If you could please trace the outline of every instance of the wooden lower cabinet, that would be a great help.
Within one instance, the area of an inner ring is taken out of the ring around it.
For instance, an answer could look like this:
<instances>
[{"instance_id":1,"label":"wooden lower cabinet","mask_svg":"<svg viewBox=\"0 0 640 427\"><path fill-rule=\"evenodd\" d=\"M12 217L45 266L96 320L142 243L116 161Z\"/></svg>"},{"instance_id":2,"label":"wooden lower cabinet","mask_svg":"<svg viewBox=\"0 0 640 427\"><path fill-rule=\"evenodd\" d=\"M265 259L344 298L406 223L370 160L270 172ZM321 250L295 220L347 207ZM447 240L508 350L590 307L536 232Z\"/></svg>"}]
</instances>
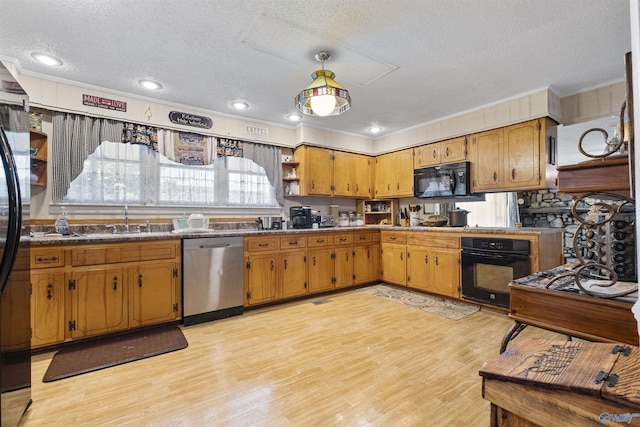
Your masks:
<instances>
[{"instance_id":1,"label":"wooden lower cabinet","mask_svg":"<svg viewBox=\"0 0 640 427\"><path fill-rule=\"evenodd\" d=\"M97 244L82 244L63 246L31 246L30 280L32 289L31 302L32 348L58 343L68 339L77 339L152 324L176 320L181 317L181 308L180 240L162 240Z\"/></svg>"},{"instance_id":2,"label":"wooden lower cabinet","mask_svg":"<svg viewBox=\"0 0 640 427\"><path fill-rule=\"evenodd\" d=\"M65 275L63 271L43 271L31 272L30 278L32 291L31 298L31 310L32 346L38 346L50 344L65 340Z\"/></svg>"},{"instance_id":3,"label":"wooden lower cabinet","mask_svg":"<svg viewBox=\"0 0 640 427\"><path fill-rule=\"evenodd\" d=\"M321 292L331 290L335 288L335 277L334 273L335 267L333 248L332 246L310 249L308 249L309 293Z\"/></svg>"},{"instance_id":4,"label":"wooden lower cabinet","mask_svg":"<svg viewBox=\"0 0 640 427\"><path fill-rule=\"evenodd\" d=\"M245 256L245 297L244 302L245 306L253 306L288 298L305 295L308 291L307 276L307 261L306 236L293 235L275 237L248 237L244 238Z\"/></svg>"},{"instance_id":5,"label":"wooden lower cabinet","mask_svg":"<svg viewBox=\"0 0 640 427\"><path fill-rule=\"evenodd\" d=\"M356 285L373 282L380 279L380 245L378 241L374 243L364 244L354 244L353 252L354 268L354 284Z\"/></svg>"},{"instance_id":6,"label":"wooden lower cabinet","mask_svg":"<svg viewBox=\"0 0 640 427\"><path fill-rule=\"evenodd\" d=\"M383 281L400 285L406 286L406 278L407 274L406 267L406 246L397 244L384 244L383 242L381 251L382 271L382 279Z\"/></svg>"},{"instance_id":7,"label":"wooden lower cabinet","mask_svg":"<svg viewBox=\"0 0 640 427\"><path fill-rule=\"evenodd\" d=\"M129 281L129 326L140 326L179 319L179 310L177 299L178 294L177 289L181 284L178 280L178 264L171 262L145 263L128 269Z\"/></svg>"},{"instance_id":8,"label":"wooden lower cabinet","mask_svg":"<svg viewBox=\"0 0 640 427\"><path fill-rule=\"evenodd\" d=\"M71 294L72 318L70 327L71 337L76 338L121 330L128 328L127 295L124 268L95 268L72 273L70 293Z\"/></svg>"},{"instance_id":9,"label":"wooden lower cabinet","mask_svg":"<svg viewBox=\"0 0 640 427\"><path fill-rule=\"evenodd\" d=\"M430 249L420 246L413 246L409 245L407 248L407 286L437 294L454 298L460 298L460 254L459 250L443 249Z\"/></svg>"}]
</instances>

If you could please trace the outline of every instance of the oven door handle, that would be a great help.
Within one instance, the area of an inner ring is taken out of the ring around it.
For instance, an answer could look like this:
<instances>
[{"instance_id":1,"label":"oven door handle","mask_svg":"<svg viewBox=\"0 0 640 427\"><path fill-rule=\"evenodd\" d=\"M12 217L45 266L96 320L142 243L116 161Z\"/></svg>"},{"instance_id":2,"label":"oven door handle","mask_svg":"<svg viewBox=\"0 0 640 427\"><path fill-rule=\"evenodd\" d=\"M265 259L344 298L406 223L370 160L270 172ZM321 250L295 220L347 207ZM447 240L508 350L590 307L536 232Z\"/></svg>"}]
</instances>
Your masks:
<instances>
[{"instance_id":1,"label":"oven door handle","mask_svg":"<svg viewBox=\"0 0 640 427\"><path fill-rule=\"evenodd\" d=\"M491 252L480 252L463 250L462 253L464 255L474 256L491 259L497 259L502 260L506 259L517 260L526 260L530 257L526 254L510 253L507 255L503 255L499 253Z\"/></svg>"}]
</instances>

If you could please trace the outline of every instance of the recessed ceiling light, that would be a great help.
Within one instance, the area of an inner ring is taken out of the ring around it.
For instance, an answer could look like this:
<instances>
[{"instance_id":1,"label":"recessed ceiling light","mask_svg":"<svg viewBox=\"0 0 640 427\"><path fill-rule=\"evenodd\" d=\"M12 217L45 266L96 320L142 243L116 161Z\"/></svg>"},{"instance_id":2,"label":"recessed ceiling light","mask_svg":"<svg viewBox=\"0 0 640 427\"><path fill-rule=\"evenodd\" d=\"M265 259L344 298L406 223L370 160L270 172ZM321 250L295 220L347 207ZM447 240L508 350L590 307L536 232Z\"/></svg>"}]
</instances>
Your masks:
<instances>
[{"instance_id":1,"label":"recessed ceiling light","mask_svg":"<svg viewBox=\"0 0 640 427\"><path fill-rule=\"evenodd\" d=\"M294 113L295 114L288 114L287 117L289 120L294 121L298 121L302 119L302 116Z\"/></svg>"},{"instance_id":2,"label":"recessed ceiling light","mask_svg":"<svg viewBox=\"0 0 640 427\"><path fill-rule=\"evenodd\" d=\"M238 110L243 110L248 108L249 106L249 104L245 102L240 101L236 101L231 104L233 108L237 109Z\"/></svg>"},{"instance_id":3,"label":"recessed ceiling light","mask_svg":"<svg viewBox=\"0 0 640 427\"><path fill-rule=\"evenodd\" d=\"M163 86L159 83L155 81L143 79L139 81L139 84L144 87L151 90L158 90L162 88Z\"/></svg>"},{"instance_id":4,"label":"recessed ceiling light","mask_svg":"<svg viewBox=\"0 0 640 427\"><path fill-rule=\"evenodd\" d=\"M376 134L382 131L382 128L378 126L373 126L368 129L370 133Z\"/></svg>"},{"instance_id":5,"label":"recessed ceiling light","mask_svg":"<svg viewBox=\"0 0 640 427\"><path fill-rule=\"evenodd\" d=\"M38 61L46 65L53 66L60 66L64 63L59 59L54 57L46 54L40 53L32 53L31 56Z\"/></svg>"}]
</instances>

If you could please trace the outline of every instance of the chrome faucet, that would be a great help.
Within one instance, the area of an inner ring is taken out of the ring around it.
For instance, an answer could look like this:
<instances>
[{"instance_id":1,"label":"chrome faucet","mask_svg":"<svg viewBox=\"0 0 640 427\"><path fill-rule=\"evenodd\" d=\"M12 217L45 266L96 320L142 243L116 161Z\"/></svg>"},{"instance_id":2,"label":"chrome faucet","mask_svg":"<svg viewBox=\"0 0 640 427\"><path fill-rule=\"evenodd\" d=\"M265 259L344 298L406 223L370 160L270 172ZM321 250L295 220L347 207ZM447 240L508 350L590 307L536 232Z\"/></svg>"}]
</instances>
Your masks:
<instances>
[{"instance_id":1,"label":"chrome faucet","mask_svg":"<svg viewBox=\"0 0 640 427\"><path fill-rule=\"evenodd\" d=\"M128 213L128 205L126 204L124 205L125 221L125 232L128 233L129 231Z\"/></svg>"}]
</instances>

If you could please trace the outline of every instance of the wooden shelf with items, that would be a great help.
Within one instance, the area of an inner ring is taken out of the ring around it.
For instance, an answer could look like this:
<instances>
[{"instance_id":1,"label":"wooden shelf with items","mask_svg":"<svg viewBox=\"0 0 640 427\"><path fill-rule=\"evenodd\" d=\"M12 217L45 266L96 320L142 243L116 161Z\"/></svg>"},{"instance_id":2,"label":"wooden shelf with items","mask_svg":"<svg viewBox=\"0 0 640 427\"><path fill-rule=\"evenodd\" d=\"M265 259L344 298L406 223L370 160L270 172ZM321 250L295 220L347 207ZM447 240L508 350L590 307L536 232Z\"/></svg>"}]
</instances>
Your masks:
<instances>
[{"instance_id":1,"label":"wooden shelf with items","mask_svg":"<svg viewBox=\"0 0 640 427\"><path fill-rule=\"evenodd\" d=\"M31 185L38 186L47 186L47 164L48 160L47 156L48 136L46 133L34 129L30 130L30 135Z\"/></svg>"},{"instance_id":2,"label":"wooden shelf with items","mask_svg":"<svg viewBox=\"0 0 640 427\"><path fill-rule=\"evenodd\" d=\"M396 225L396 220L398 212L399 206L397 199L373 199L369 200L357 200L357 211L363 216L365 225Z\"/></svg>"},{"instance_id":3,"label":"wooden shelf with items","mask_svg":"<svg viewBox=\"0 0 640 427\"><path fill-rule=\"evenodd\" d=\"M297 169L299 165L299 162L291 161L282 161L282 174L283 188L284 196L296 196L300 195L300 191L299 178L297 174Z\"/></svg>"}]
</instances>

